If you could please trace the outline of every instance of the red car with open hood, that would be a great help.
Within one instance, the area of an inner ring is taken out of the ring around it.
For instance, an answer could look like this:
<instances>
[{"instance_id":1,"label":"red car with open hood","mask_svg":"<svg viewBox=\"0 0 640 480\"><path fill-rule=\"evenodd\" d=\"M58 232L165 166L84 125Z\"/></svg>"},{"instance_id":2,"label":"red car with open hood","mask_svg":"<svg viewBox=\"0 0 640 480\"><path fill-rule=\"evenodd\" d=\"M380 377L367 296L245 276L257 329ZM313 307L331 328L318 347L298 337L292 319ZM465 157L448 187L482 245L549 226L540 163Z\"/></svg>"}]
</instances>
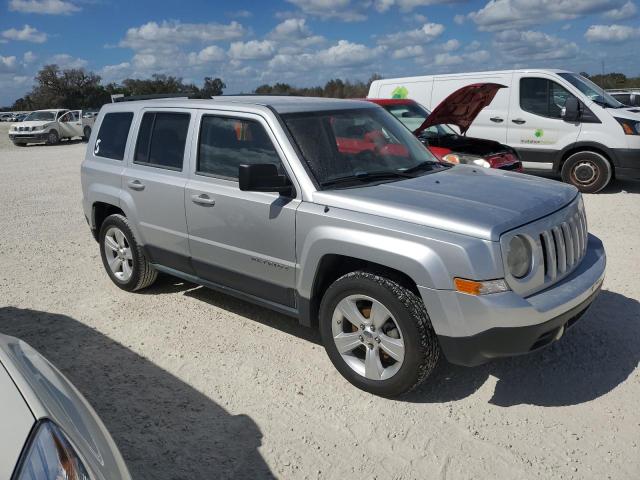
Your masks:
<instances>
[{"instance_id":1,"label":"red car with open hood","mask_svg":"<svg viewBox=\"0 0 640 480\"><path fill-rule=\"evenodd\" d=\"M466 86L454 92L439 104L432 112L413 100L407 99L378 99L368 98L367 100L383 107L397 118L418 137L427 148L440 160L450 163L466 163L488 168L496 168L522 172L522 164L515 150L508 146L495 141L476 138L466 136L466 132L481 110L490 104L499 89L506 86L493 83L479 83ZM460 130L460 134L454 131L449 125L457 126Z\"/></svg>"}]
</instances>

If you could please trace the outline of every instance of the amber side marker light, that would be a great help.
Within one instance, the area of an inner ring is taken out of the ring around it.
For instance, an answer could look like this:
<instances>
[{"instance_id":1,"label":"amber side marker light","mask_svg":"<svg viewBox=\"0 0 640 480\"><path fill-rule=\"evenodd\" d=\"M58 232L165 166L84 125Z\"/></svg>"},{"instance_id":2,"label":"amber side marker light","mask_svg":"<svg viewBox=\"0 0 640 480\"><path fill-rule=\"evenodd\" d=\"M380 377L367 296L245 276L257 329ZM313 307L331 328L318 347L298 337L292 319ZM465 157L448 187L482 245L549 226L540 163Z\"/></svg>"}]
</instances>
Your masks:
<instances>
[{"instance_id":1,"label":"amber side marker light","mask_svg":"<svg viewBox=\"0 0 640 480\"><path fill-rule=\"evenodd\" d=\"M504 292L509 290L509 287L503 279L484 281L476 281L457 277L453 279L455 288L458 292L471 295L481 295Z\"/></svg>"}]
</instances>

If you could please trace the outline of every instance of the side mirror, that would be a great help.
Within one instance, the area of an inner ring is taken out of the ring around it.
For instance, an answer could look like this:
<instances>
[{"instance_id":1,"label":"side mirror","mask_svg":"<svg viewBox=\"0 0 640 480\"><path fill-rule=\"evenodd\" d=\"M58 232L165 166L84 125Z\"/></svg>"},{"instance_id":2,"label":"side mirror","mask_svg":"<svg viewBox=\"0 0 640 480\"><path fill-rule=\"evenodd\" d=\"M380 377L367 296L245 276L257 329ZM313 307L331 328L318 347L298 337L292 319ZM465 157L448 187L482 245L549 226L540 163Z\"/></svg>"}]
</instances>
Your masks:
<instances>
[{"instance_id":1,"label":"side mirror","mask_svg":"<svg viewBox=\"0 0 640 480\"><path fill-rule=\"evenodd\" d=\"M562 110L562 116L565 121L570 122L575 122L579 120L581 115L580 108L580 103L576 97L571 96L566 99L565 106Z\"/></svg>"},{"instance_id":2,"label":"side mirror","mask_svg":"<svg viewBox=\"0 0 640 480\"><path fill-rule=\"evenodd\" d=\"M284 175L280 175L275 164L244 164L239 166L239 187L241 191L273 192L277 192L282 195L291 195L293 191L293 186L288 178Z\"/></svg>"}]
</instances>

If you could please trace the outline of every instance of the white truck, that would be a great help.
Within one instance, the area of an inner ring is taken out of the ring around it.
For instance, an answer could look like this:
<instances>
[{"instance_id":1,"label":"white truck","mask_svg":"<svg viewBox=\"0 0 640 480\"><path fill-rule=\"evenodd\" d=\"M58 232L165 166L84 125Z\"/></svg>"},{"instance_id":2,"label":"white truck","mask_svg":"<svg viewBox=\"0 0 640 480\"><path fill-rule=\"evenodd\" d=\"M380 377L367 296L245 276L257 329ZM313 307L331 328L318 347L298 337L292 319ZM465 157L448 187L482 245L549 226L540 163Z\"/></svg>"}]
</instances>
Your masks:
<instances>
[{"instance_id":1,"label":"white truck","mask_svg":"<svg viewBox=\"0 0 640 480\"><path fill-rule=\"evenodd\" d=\"M467 85L490 82L508 87L499 90L491 104L481 111L467 132L469 136L493 140L513 147L518 153L525 169L554 171L561 174L564 181L574 185L583 192L594 193L605 187L613 177L640 179L640 109L626 106L589 80L578 74L562 70L539 69L480 72L375 80L370 87L368 98L405 98L412 99L431 109L456 90Z\"/></svg>"},{"instance_id":2,"label":"white truck","mask_svg":"<svg viewBox=\"0 0 640 480\"><path fill-rule=\"evenodd\" d=\"M24 146L30 143L46 143L50 145L57 144L61 139L79 137L87 140L91 134L91 130L95 121L94 117L84 118L82 110L50 109L31 112L22 122L12 124L9 130L9 138L16 146Z\"/></svg>"}]
</instances>

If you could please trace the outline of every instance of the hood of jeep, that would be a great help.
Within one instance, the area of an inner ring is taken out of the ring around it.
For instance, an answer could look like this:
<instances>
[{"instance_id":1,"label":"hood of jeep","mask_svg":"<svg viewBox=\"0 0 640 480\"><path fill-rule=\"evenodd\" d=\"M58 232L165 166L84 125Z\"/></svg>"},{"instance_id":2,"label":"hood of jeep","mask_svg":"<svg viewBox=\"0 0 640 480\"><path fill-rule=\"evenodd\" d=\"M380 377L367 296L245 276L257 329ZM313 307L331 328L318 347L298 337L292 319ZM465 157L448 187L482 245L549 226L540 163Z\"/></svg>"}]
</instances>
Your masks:
<instances>
[{"instance_id":1,"label":"hood of jeep","mask_svg":"<svg viewBox=\"0 0 640 480\"><path fill-rule=\"evenodd\" d=\"M376 215L493 241L497 241L502 233L548 215L564 207L574 199L578 193L575 187L552 180L512 172L459 165L446 170L409 179L375 185L347 189L319 191L314 194L314 202L332 207Z\"/></svg>"}]
</instances>

